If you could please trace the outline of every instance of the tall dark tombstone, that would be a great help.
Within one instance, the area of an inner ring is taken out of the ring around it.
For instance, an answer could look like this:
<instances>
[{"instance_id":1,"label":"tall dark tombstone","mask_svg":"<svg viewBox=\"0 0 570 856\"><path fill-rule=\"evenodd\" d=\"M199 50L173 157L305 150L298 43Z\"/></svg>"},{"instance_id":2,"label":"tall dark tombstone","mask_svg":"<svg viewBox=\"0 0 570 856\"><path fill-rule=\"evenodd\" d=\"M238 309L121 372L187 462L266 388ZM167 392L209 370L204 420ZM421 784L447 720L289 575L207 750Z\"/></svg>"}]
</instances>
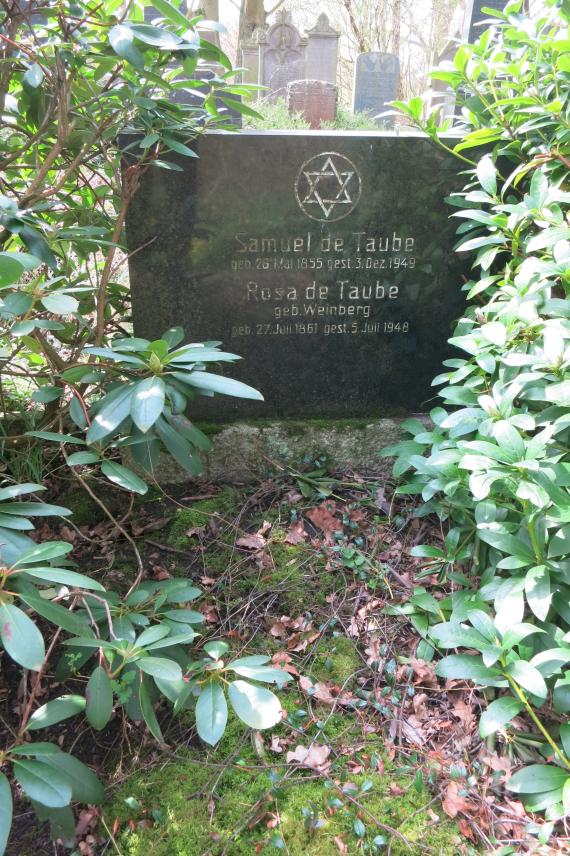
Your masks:
<instances>
[{"instance_id":1,"label":"tall dark tombstone","mask_svg":"<svg viewBox=\"0 0 570 856\"><path fill-rule=\"evenodd\" d=\"M391 415L426 409L434 393L429 385L447 351L446 341L462 309L463 262L452 250L456 229L444 197L463 183L454 159L417 134L245 131L239 135L220 133L203 136L197 142L198 158L176 158L183 172L148 169L129 209L127 231L135 335L156 338L172 325L184 326L187 341L222 340L225 349L243 356L243 361L231 367L231 375L263 391L265 403L221 397L195 400L191 412L204 418L261 417L350 417Z\"/></svg>"},{"instance_id":2,"label":"tall dark tombstone","mask_svg":"<svg viewBox=\"0 0 570 856\"><path fill-rule=\"evenodd\" d=\"M370 52L357 55L355 67L353 98L353 112L366 112L375 117L387 109L390 102L396 99L398 90L400 66L398 57L393 54L378 52ZM390 124L392 120L380 119L378 123Z\"/></svg>"},{"instance_id":3,"label":"tall dark tombstone","mask_svg":"<svg viewBox=\"0 0 570 856\"><path fill-rule=\"evenodd\" d=\"M481 21L489 19L490 16L482 11L483 8L492 8L496 10L503 11L509 0L468 0L467 14L467 18L465 30L468 41L472 43L480 37L484 28L478 25Z\"/></svg>"}]
</instances>

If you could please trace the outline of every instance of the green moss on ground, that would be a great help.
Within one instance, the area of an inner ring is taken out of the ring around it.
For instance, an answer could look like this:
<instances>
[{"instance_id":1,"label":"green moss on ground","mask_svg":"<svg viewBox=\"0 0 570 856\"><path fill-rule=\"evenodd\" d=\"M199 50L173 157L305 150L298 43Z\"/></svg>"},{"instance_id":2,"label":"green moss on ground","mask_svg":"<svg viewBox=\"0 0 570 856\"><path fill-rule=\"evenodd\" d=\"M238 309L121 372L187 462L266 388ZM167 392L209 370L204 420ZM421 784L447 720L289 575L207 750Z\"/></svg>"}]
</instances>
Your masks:
<instances>
[{"instance_id":1,"label":"green moss on ground","mask_svg":"<svg viewBox=\"0 0 570 856\"><path fill-rule=\"evenodd\" d=\"M271 842L271 834L280 834L292 856L338 856L337 836L347 845L349 853L360 852L362 839L357 836L354 824L358 818L365 824L364 842L371 843L375 836L386 833L338 791L325 785L326 777L315 781L308 770L304 781L295 773L295 783L281 782L276 792L268 767L260 769L264 760L281 764L283 756L262 751L262 758L255 754L250 741L242 743L243 729L234 721L217 749L205 755L195 752L150 773L137 774L122 788L104 815L108 827L118 818L121 832L117 836L120 852L125 856L201 856L206 853L245 856L259 851L271 853L279 851ZM383 773L372 771L359 775L349 775L349 781L360 789L366 780L372 784L368 791L354 796L378 821L399 830L411 843L412 851L396 838L392 840L391 853L397 856L416 852L412 844L419 841L437 854L457 854L460 840L456 826L444 816L435 825L421 808L431 801L429 791L415 789L412 775L398 770L385 760ZM334 743L336 730L340 737L356 739L344 716L331 717L323 733L323 743ZM311 834L306 827L304 810L309 810L323 825ZM330 780L340 782L344 759L330 770ZM133 813L123 801L129 797L136 799L143 809ZM373 735L367 744L368 756L380 746L380 741ZM328 800L339 798L343 804L331 815ZM299 743L307 746L314 735L299 736ZM229 758L235 764L221 773L221 767ZM211 817L208 802L213 798L215 808ZM160 811L158 823L147 822ZM275 830L266 825L277 818ZM288 733L282 725L275 733ZM131 818L134 822L134 831L129 828ZM395 795L389 788L398 785Z\"/></svg>"},{"instance_id":2,"label":"green moss on ground","mask_svg":"<svg viewBox=\"0 0 570 856\"><path fill-rule=\"evenodd\" d=\"M351 687L355 675L363 666L363 662L358 654L354 643L350 638L343 636L323 638L319 641L313 652L315 656L310 665L308 675L316 681L333 682L347 689Z\"/></svg>"},{"instance_id":3,"label":"green moss on ground","mask_svg":"<svg viewBox=\"0 0 570 856\"><path fill-rule=\"evenodd\" d=\"M225 519L231 518L237 512L240 501L240 495L237 490L231 487L225 487L214 497L195 502L187 508L178 509L169 530L166 541L171 546L181 549L188 547L189 541L188 530L205 526L212 517L217 514L220 518Z\"/></svg>"}]
</instances>

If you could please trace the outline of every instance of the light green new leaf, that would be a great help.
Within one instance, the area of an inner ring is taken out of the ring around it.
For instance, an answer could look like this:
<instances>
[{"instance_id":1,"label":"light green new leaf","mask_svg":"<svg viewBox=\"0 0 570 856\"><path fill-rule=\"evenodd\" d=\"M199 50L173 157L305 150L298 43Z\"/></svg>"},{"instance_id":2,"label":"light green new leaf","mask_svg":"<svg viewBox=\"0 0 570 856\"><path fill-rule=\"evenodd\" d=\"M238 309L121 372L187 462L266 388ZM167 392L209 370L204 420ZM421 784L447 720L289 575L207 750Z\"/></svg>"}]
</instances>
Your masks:
<instances>
[{"instance_id":1,"label":"light green new leaf","mask_svg":"<svg viewBox=\"0 0 570 856\"><path fill-rule=\"evenodd\" d=\"M154 424L163 411L165 402L165 391L166 389L164 381L158 377L151 377L138 382L135 386L131 402L131 416L136 426L145 434Z\"/></svg>"},{"instance_id":2,"label":"light green new leaf","mask_svg":"<svg viewBox=\"0 0 570 856\"><path fill-rule=\"evenodd\" d=\"M0 856L4 855L7 844L12 823L13 807L12 793L8 780L4 774L0 772Z\"/></svg>"},{"instance_id":3,"label":"light green new leaf","mask_svg":"<svg viewBox=\"0 0 570 856\"><path fill-rule=\"evenodd\" d=\"M0 637L7 653L20 665L28 669L39 671L45 657L45 649L43 637L35 624L21 609L10 603L0 604Z\"/></svg>"},{"instance_id":4,"label":"light green new leaf","mask_svg":"<svg viewBox=\"0 0 570 856\"><path fill-rule=\"evenodd\" d=\"M496 732L500 728L511 720L523 707L523 703L511 696L505 696L493 701L481 716L479 727L481 737L485 738Z\"/></svg>"},{"instance_id":5,"label":"light green new leaf","mask_svg":"<svg viewBox=\"0 0 570 856\"><path fill-rule=\"evenodd\" d=\"M228 696L236 714L249 727L257 729L266 729L272 727L281 721L281 705L278 698L270 691L265 688L256 686L245 681L237 680L229 685Z\"/></svg>"},{"instance_id":6,"label":"light green new leaf","mask_svg":"<svg viewBox=\"0 0 570 856\"><path fill-rule=\"evenodd\" d=\"M33 713L28 722L27 730L31 731L48 727L76 715L84 710L86 705L85 699L81 696L77 695L64 695L46 703L40 707Z\"/></svg>"},{"instance_id":7,"label":"light green new leaf","mask_svg":"<svg viewBox=\"0 0 570 856\"><path fill-rule=\"evenodd\" d=\"M94 669L87 684L85 695L86 699L86 717L91 726L97 730L102 730L107 724L111 718L113 707L113 692L111 682L106 670L103 666L99 666Z\"/></svg>"},{"instance_id":8,"label":"light green new leaf","mask_svg":"<svg viewBox=\"0 0 570 856\"><path fill-rule=\"evenodd\" d=\"M68 777L44 762L34 761L14 761L13 764L15 777L21 786L23 791L32 799L50 808L56 808L68 805L72 798L72 787Z\"/></svg>"},{"instance_id":9,"label":"light green new leaf","mask_svg":"<svg viewBox=\"0 0 570 856\"><path fill-rule=\"evenodd\" d=\"M199 736L207 743L213 746L221 739L226 727L228 715L228 709L223 690L219 683L211 681L202 689L195 708L196 724Z\"/></svg>"}]
</instances>

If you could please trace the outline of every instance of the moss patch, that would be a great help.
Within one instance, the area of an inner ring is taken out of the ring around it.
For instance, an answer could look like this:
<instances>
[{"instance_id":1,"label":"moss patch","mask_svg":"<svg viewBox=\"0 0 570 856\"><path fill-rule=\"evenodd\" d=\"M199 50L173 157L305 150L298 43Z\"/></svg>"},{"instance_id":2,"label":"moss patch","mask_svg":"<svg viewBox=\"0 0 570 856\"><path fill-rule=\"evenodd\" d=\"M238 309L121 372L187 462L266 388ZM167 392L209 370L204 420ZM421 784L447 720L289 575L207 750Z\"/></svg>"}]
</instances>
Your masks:
<instances>
[{"instance_id":1,"label":"moss patch","mask_svg":"<svg viewBox=\"0 0 570 856\"><path fill-rule=\"evenodd\" d=\"M187 547L189 543L188 530L205 526L212 517L217 514L221 518L229 518L237 512L240 499L238 491L231 487L225 487L214 497L195 502L191 507L177 510L174 521L171 525L167 538L167 543L171 546L181 549Z\"/></svg>"},{"instance_id":2,"label":"moss patch","mask_svg":"<svg viewBox=\"0 0 570 856\"><path fill-rule=\"evenodd\" d=\"M308 673L314 680L323 681L330 681L349 689L353 682L353 677L358 670L363 668L363 662L359 656L352 640L344 636L321 638L314 651L315 656Z\"/></svg>"},{"instance_id":3,"label":"moss patch","mask_svg":"<svg viewBox=\"0 0 570 856\"><path fill-rule=\"evenodd\" d=\"M191 752L184 758L151 773L133 776L104 814L108 827L118 818L120 826L118 841L123 856L201 856L205 853L244 856L257 852L278 853L273 836L281 836L292 856L338 856L337 836L347 845L349 853L361 852L362 841L370 844L380 834L390 838L369 816L398 830L412 843L421 841L439 855L459 853L460 840L455 824L444 817L435 825L422 810L431 798L429 791L415 788L411 775L397 769L385 760L383 772L373 770L357 776L342 773L346 761L335 762L327 780L338 787L326 786L327 778L309 778L310 774L296 773L293 782L279 781L284 755L270 755L278 765L272 775L270 768L259 769L262 762L248 740L240 747L241 728L233 722L219 747L206 757L198 752ZM356 787L351 794L370 814L358 808L340 790L348 780ZM394 836L390 852L397 855L413 852ZM369 760L379 742L373 735L363 753L363 758ZM133 811L123 801L129 797L137 800L140 806ZM233 764L220 774L220 767L228 758L230 751ZM346 718L333 717L342 721L340 732L346 737ZM212 799L215 807L211 819L207 801ZM327 743L334 739L327 727L324 733ZM301 736L298 741L306 745L311 738ZM129 820L134 821L134 829L129 828ZM316 826L312 831L309 815Z\"/></svg>"}]
</instances>

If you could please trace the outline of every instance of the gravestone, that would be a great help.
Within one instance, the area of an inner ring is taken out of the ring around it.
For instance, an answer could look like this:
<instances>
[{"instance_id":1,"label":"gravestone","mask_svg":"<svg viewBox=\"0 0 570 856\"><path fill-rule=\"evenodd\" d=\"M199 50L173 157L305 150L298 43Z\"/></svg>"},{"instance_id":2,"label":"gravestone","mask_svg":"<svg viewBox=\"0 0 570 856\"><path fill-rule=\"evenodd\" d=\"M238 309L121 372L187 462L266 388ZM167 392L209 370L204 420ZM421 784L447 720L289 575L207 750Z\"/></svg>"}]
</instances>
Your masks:
<instances>
[{"instance_id":1,"label":"gravestone","mask_svg":"<svg viewBox=\"0 0 570 856\"><path fill-rule=\"evenodd\" d=\"M305 78L305 66L307 38L302 38L299 32L292 22L291 13L284 11L278 14L276 23L265 34L259 35L261 71L261 84L269 88L269 92L263 95L270 100L286 96L287 84L292 81Z\"/></svg>"},{"instance_id":2,"label":"gravestone","mask_svg":"<svg viewBox=\"0 0 570 856\"><path fill-rule=\"evenodd\" d=\"M338 93L337 88L334 84L318 80L300 80L287 84L287 104L289 113L300 113L308 123L311 129L319 129L323 121L332 121L336 118L337 100Z\"/></svg>"},{"instance_id":3,"label":"gravestone","mask_svg":"<svg viewBox=\"0 0 570 856\"><path fill-rule=\"evenodd\" d=\"M464 305L461 290L463 263L453 251L455 228L443 197L461 186L455 159L418 134L247 131L240 134L217 133L201 136L196 143L198 158L174 157L183 171L147 170L128 212L127 233L135 335L156 338L172 325L184 326L187 341L222 340L224 348L245 358L230 368L229 374L263 391L265 403L222 397L197 399L191 407L196 417L221 419L238 417L383 417L426 409L434 393L429 385L447 351L446 340Z\"/></svg>"},{"instance_id":4,"label":"gravestone","mask_svg":"<svg viewBox=\"0 0 570 856\"><path fill-rule=\"evenodd\" d=\"M396 99L397 95L399 79L399 60L396 55L380 52L370 52L359 54L356 58L353 99L353 112L369 112L373 117L388 109L389 102ZM388 124L392 121L388 119L382 119L378 121Z\"/></svg>"},{"instance_id":5,"label":"gravestone","mask_svg":"<svg viewBox=\"0 0 570 856\"><path fill-rule=\"evenodd\" d=\"M485 8L491 8L502 12L507 4L507 0L468 0L466 14L466 21L465 34L469 43L473 43L479 39L486 27L480 25L483 20L488 20L492 17L481 10Z\"/></svg>"},{"instance_id":6,"label":"gravestone","mask_svg":"<svg viewBox=\"0 0 570 856\"><path fill-rule=\"evenodd\" d=\"M326 14L322 12L314 26L306 31L308 40L306 54L306 75L308 79L324 81L336 85L337 78L338 45L340 33L332 28Z\"/></svg>"}]
</instances>

